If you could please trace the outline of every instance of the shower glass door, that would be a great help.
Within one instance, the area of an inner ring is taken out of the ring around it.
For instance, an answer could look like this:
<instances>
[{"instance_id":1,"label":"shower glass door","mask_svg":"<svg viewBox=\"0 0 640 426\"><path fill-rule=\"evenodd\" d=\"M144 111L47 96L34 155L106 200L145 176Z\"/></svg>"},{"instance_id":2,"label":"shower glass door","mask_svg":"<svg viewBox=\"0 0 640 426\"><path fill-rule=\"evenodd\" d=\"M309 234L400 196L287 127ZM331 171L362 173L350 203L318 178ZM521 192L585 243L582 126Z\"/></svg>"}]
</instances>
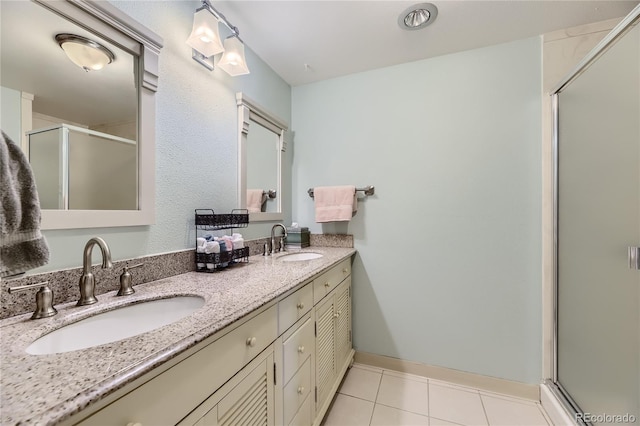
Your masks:
<instances>
[{"instance_id":1,"label":"shower glass door","mask_svg":"<svg viewBox=\"0 0 640 426\"><path fill-rule=\"evenodd\" d=\"M629 266L628 247L640 246L640 29L637 25L629 30L580 74L560 90L557 99L558 120L557 135L557 288L556 384L575 408L577 420L595 424L629 423L640 424L640 341L639 293L640 285L640 271Z\"/></svg>"}]
</instances>

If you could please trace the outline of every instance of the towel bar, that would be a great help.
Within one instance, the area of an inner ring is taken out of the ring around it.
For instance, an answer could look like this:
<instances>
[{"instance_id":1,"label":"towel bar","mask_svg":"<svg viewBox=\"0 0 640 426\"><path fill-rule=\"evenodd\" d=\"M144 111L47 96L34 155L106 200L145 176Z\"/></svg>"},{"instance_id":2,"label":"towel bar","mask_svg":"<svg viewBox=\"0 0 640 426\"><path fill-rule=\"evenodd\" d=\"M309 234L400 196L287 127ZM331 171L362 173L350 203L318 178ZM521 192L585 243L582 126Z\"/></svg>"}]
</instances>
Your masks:
<instances>
[{"instance_id":1,"label":"towel bar","mask_svg":"<svg viewBox=\"0 0 640 426\"><path fill-rule=\"evenodd\" d=\"M375 194L375 187L371 185L361 188L356 188L356 191L360 192L364 192L365 196L371 196ZM315 189L312 188L308 189L308 193L311 198L314 198L314 190Z\"/></svg>"}]
</instances>

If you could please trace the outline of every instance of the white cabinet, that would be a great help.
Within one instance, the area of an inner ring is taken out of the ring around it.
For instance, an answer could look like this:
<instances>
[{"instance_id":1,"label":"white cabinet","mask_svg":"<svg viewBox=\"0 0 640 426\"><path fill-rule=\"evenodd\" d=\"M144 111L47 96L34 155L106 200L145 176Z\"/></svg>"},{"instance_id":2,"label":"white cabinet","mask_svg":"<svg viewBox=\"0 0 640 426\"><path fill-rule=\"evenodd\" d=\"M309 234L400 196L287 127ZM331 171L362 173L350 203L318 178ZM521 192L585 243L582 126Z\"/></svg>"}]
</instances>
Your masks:
<instances>
[{"instance_id":1,"label":"white cabinet","mask_svg":"<svg viewBox=\"0 0 640 426\"><path fill-rule=\"evenodd\" d=\"M271 426L275 425L274 416L274 406L273 347L271 346L239 372L226 384L206 400L181 422L179 426L223 426L246 425L262 425Z\"/></svg>"},{"instance_id":2,"label":"white cabinet","mask_svg":"<svg viewBox=\"0 0 640 426\"><path fill-rule=\"evenodd\" d=\"M307 426L320 424L341 381L353 357L351 338L351 268L350 259L346 259L327 271L314 278L310 284L280 301L279 308L291 313L291 307L308 296L307 288L313 288L313 309L308 314L298 317L298 321L290 327L290 321L284 324L289 328L275 344L276 363L283 366L277 369L277 377L280 382L276 390L276 423L286 425L303 425ZM295 318L290 313L289 318Z\"/></svg>"},{"instance_id":3,"label":"white cabinet","mask_svg":"<svg viewBox=\"0 0 640 426\"><path fill-rule=\"evenodd\" d=\"M125 425L129 424L198 426L259 424L264 425L316 425L320 423L353 356L351 340L351 274L350 258L338 264L253 314L249 315L224 329L204 342L162 365L152 372L69 420L70 424L95 425Z\"/></svg>"},{"instance_id":4,"label":"white cabinet","mask_svg":"<svg viewBox=\"0 0 640 426\"><path fill-rule=\"evenodd\" d=\"M346 278L351 274L351 259L346 259L313 280L314 288L314 304L318 303L331 292Z\"/></svg>"},{"instance_id":5,"label":"white cabinet","mask_svg":"<svg viewBox=\"0 0 640 426\"><path fill-rule=\"evenodd\" d=\"M245 321L229 332L135 389L119 399L82 421L82 425L126 425L130 423L140 423L144 425L158 425L177 424L197 406L214 392L272 343L277 337L277 307L276 304Z\"/></svg>"},{"instance_id":6,"label":"white cabinet","mask_svg":"<svg viewBox=\"0 0 640 426\"><path fill-rule=\"evenodd\" d=\"M316 383L317 391L316 412L323 416L330 402L330 398L335 392L339 383L350 363L353 354L351 336L351 278L349 276L343 281L315 308L316 330Z\"/></svg>"}]
</instances>

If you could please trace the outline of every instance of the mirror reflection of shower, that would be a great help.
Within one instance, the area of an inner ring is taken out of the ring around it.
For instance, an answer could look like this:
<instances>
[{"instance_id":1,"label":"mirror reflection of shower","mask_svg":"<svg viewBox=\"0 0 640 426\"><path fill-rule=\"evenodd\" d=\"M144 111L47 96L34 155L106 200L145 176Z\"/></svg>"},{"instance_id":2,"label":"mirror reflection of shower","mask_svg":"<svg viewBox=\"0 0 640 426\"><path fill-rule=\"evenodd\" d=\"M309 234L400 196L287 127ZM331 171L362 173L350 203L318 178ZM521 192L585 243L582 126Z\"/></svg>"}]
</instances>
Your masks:
<instances>
[{"instance_id":1,"label":"mirror reflection of shower","mask_svg":"<svg viewBox=\"0 0 640 426\"><path fill-rule=\"evenodd\" d=\"M28 132L28 155L34 174L42 209L111 210L136 210L138 205L136 180L137 176L137 146L136 141L65 124Z\"/></svg>"}]
</instances>

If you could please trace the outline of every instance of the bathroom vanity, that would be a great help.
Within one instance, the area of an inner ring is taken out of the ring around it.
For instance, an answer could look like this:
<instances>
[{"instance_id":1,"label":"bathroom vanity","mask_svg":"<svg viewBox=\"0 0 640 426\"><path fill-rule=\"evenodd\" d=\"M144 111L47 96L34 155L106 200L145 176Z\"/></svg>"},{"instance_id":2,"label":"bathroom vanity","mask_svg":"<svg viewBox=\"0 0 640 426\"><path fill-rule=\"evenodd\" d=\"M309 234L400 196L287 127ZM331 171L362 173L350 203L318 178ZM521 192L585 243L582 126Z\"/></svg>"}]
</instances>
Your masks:
<instances>
[{"instance_id":1,"label":"bathroom vanity","mask_svg":"<svg viewBox=\"0 0 640 426\"><path fill-rule=\"evenodd\" d=\"M351 326L351 260L355 249L314 247L310 251L322 254L321 258L289 262L283 260L285 255L251 257L250 262L216 274L188 273L137 286L135 295L120 298L108 293L101 296L98 303L90 307L76 307L72 303L58 306L59 314L49 319L34 321L23 315L1 321L2 337L2 424L31 423L152 425L171 424L194 425L229 424L308 425L320 423L353 357ZM149 332L119 341L75 351L48 355L27 355L25 348L42 335L98 311L108 310L136 302L184 295L199 296L205 299L204 306L182 320Z\"/></svg>"}]
</instances>

